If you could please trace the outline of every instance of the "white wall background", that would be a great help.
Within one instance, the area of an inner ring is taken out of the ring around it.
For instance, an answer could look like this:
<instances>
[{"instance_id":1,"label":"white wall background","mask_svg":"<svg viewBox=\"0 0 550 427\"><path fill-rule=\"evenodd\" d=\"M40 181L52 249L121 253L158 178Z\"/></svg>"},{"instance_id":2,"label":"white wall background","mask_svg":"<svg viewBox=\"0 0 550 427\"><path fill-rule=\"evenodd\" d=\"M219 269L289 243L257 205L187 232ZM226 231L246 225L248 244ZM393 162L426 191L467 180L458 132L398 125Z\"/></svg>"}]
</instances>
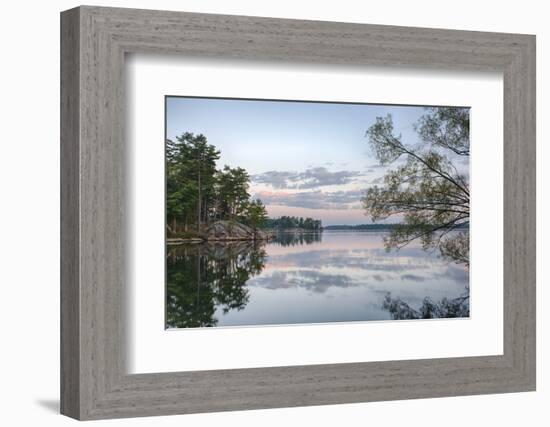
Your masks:
<instances>
[{"instance_id":1,"label":"white wall background","mask_svg":"<svg viewBox=\"0 0 550 427\"><path fill-rule=\"evenodd\" d=\"M74 422L58 414L59 350L59 12L80 4L73 0L4 2L1 17L2 63L0 67L0 196L0 285L3 292L0 311L2 329L0 359L1 424L11 426L27 425L64 426ZM537 35L538 75L538 261L538 392L527 393L299 408L123 420L104 422L118 426L175 426L184 423L188 426L268 426L308 424L323 426L406 425L410 426L441 425L445 427L488 424L498 426L545 425L550 417L550 371L547 363L550 340L547 325L550 315L544 303L550 296L545 284L550 283L549 269L543 267L548 256L548 225L543 222L549 216L549 168L543 166L550 161L548 145L542 143L549 138L550 126L543 120L550 115L548 77L550 73L550 30L545 2L535 0L486 2L463 0L453 2L393 0L372 2L345 0L334 2L283 0L258 1L250 0L186 0L128 1L94 1L98 5L309 19L491 31L529 33Z\"/></svg>"}]
</instances>

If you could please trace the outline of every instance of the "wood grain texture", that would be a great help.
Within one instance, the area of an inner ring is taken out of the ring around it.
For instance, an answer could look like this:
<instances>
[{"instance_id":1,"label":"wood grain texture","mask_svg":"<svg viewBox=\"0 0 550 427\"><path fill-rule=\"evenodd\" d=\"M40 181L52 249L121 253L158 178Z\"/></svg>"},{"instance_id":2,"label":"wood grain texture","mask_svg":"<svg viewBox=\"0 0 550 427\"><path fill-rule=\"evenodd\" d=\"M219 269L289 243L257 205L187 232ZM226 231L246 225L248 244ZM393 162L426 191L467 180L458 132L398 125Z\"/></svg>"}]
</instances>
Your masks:
<instances>
[{"instance_id":1,"label":"wood grain texture","mask_svg":"<svg viewBox=\"0 0 550 427\"><path fill-rule=\"evenodd\" d=\"M61 376L60 380L61 392L61 412L76 418L80 412L80 384L79 380L80 364L79 328L80 320L79 268L80 264L79 251L79 140L79 76L79 10L67 11L61 23L61 79L62 97L60 116L62 125L60 131L61 141L60 162L62 166L61 183L61 243L61 293L60 297L61 321L60 353L61 357Z\"/></svg>"},{"instance_id":2,"label":"wood grain texture","mask_svg":"<svg viewBox=\"0 0 550 427\"><path fill-rule=\"evenodd\" d=\"M252 409L535 390L535 37L527 35L475 32L156 11L89 7L85 6L62 13L62 269L62 413L78 419L93 419ZM208 371L128 375L125 366L126 349L125 295L127 283L126 172L124 57L128 53L174 54L193 57L292 62L296 64L316 63L350 67L381 65L459 70L501 71L504 76L504 213L504 355L496 356Z\"/></svg>"}]
</instances>

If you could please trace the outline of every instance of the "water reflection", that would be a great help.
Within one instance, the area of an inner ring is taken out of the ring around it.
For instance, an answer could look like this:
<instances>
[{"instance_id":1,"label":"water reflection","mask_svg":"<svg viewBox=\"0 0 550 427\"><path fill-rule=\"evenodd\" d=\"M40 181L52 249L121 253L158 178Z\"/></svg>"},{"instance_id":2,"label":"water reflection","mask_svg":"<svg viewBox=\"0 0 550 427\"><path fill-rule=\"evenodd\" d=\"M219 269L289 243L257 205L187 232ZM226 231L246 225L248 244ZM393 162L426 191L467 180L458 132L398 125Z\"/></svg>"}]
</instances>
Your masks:
<instances>
[{"instance_id":1,"label":"water reflection","mask_svg":"<svg viewBox=\"0 0 550 427\"><path fill-rule=\"evenodd\" d=\"M386 295L383 306L391 315L392 319L396 320L413 319L450 318L465 317L469 317L469 287L466 288L463 294L456 298L449 299L445 297L440 302L435 302L429 297L425 297L420 308L416 309L413 308L399 298L393 298L390 292Z\"/></svg>"},{"instance_id":2,"label":"water reflection","mask_svg":"<svg viewBox=\"0 0 550 427\"><path fill-rule=\"evenodd\" d=\"M279 232L273 242L274 243L283 247L301 245L308 245L313 243L322 241L322 232L313 232Z\"/></svg>"},{"instance_id":3,"label":"water reflection","mask_svg":"<svg viewBox=\"0 0 550 427\"><path fill-rule=\"evenodd\" d=\"M233 242L221 244L210 243L178 246L169 248L167 259L166 322L168 328L176 328L214 326L218 323L218 319L214 316L216 309L220 309L224 314L232 310L242 310L249 301L249 291L245 285L251 277L260 273L264 267L266 255L265 250L253 242Z\"/></svg>"},{"instance_id":4,"label":"water reflection","mask_svg":"<svg viewBox=\"0 0 550 427\"><path fill-rule=\"evenodd\" d=\"M168 248L167 264L166 323L169 328L332 322L435 317L467 317L469 313L468 298L464 299L459 308L451 306L465 295L468 284L468 271L464 267L446 262L414 245L410 245L398 252L387 253L383 246L384 232L325 232L301 234L279 234L275 240L265 244L247 242L183 245Z\"/></svg>"}]
</instances>

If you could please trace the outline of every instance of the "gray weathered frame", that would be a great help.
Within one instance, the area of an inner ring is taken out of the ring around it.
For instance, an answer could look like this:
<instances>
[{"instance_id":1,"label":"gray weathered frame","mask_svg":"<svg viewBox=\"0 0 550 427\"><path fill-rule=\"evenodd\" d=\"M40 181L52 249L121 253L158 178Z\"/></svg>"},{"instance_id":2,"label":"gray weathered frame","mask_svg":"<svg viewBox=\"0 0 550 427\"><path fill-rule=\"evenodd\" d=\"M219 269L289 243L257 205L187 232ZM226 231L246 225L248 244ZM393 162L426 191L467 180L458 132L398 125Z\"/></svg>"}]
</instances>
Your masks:
<instances>
[{"instance_id":1,"label":"gray weathered frame","mask_svg":"<svg viewBox=\"0 0 550 427\"><path fill-rule=\"evenodd\" d=\"M476 32L157 11L82 6L61 13L61 413L79 419L95 419L313 405L535 390L535 36L528 35ZM201 57L234 58L352 65L381 65L431 67L458 70L487 70L503 72L504 84L504 355L494 356L206 371L126 375L125 368L124 286L126 277L124 216L125 212L124 54L137 52L164 53Z\"/></svg>"}]
</instances>

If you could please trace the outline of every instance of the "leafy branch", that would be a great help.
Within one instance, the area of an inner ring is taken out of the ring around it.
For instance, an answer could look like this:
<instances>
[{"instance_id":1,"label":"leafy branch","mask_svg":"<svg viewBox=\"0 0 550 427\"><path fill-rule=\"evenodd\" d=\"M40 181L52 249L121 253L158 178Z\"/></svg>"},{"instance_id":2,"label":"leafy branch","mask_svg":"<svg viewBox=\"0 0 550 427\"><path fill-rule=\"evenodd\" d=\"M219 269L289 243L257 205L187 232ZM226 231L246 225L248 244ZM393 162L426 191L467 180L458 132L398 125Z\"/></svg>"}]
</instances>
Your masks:
<instances>
[{"instance_id":1,"label":"leafy branch","mask_svg":"<svg viewBox=\"0 0 550 427\"><path fill-rule=\"evenodd\" d=\"M386 219L391 216L401 216L404 220L392 232L385 242L387 249L399 249L420 238L424 249L439 248L442 256L467 265L469 256L467 233L461 233L451 236L450 232L467 226L469 222L470 191L467 176L459 172L453 161L459 156L469 156L469 112L467 108L436 107L427 109L427 113L420 119L415 128L420 138L421 144L417 146L405 145L402 141L402 136L394 134L392 115L377 118L375 122L366 132L371 146L381 165L397 164L396 168L388 171L384 177L384 185L370 187L362 200L364 208L374 221Z\"/></svg>"}]
</instances>

